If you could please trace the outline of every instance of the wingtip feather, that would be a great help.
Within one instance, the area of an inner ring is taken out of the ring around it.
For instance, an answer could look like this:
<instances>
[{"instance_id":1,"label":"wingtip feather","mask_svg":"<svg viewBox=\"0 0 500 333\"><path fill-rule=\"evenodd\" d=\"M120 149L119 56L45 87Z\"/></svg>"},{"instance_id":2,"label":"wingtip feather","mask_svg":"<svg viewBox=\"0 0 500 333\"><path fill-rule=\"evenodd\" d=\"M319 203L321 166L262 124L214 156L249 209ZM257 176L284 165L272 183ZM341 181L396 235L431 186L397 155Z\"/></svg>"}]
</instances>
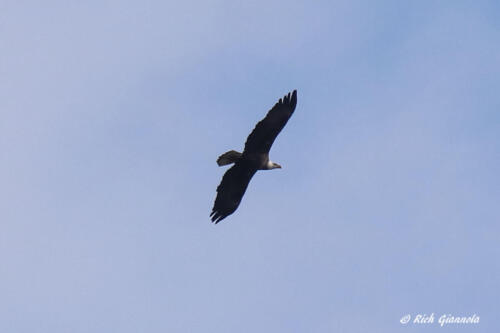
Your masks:
<instances>
[{"instance_id":1,"label":"wingtip feather","mask_svg":"<svg viewBox=\"0 0 500 333\"><path fill-rule=\"evenodd\" d=\"M214 210L210 215L211 219L211 221L215 224L219 223L220 221L226 217L227 216L223 216L220 212Z\"/></svg>"},{"instance_id":2,"label":"wingtip feather","mask_svg":"<svg viewBox=\"0 0 500 333\"><path fill-rule=\"evenodd\" d=\"M291 98L291 103L293 106L294 109L297 103L297 90L293 90L293 92Z\"/></svg>"}]
</instances>

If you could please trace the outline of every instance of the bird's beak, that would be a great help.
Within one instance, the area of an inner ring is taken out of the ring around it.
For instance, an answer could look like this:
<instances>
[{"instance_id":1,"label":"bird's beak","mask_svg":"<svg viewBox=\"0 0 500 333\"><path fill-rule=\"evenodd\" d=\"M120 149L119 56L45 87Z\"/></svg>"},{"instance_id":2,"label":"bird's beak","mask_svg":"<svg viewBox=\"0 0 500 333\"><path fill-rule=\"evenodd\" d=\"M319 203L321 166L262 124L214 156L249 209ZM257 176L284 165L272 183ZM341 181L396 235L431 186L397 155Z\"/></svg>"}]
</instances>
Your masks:
<instances>
[{"instance_id":1,"label":"bird's beak","mask_svg":"<svg viewBox=\"0 0 500 333\"><path fill-rule=\"evenodd\" d=\"M281 165L277 164L276 163L276 167L281 169L282 168Z\"/></svg>"}]
</instances>

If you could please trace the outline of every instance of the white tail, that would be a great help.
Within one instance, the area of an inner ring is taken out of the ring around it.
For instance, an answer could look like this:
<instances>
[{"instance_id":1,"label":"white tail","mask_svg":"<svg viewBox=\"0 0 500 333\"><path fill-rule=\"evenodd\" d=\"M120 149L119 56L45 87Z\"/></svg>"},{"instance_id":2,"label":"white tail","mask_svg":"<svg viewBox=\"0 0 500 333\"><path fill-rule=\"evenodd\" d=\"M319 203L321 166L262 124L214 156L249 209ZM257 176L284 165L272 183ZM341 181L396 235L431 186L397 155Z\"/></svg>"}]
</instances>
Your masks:
<instances>
[{"instance_id":1,"label":"white tail","mask_svg":"<svg viewBox=\"0 0 500 333\"><path fill-rule=\"evenodd\" d=\"M238 152L234 150L232 150L225 153L218 157L217 161L217 165L222 166L234 163L241 157L242 153Z\"/></svg>"}]
</instances>

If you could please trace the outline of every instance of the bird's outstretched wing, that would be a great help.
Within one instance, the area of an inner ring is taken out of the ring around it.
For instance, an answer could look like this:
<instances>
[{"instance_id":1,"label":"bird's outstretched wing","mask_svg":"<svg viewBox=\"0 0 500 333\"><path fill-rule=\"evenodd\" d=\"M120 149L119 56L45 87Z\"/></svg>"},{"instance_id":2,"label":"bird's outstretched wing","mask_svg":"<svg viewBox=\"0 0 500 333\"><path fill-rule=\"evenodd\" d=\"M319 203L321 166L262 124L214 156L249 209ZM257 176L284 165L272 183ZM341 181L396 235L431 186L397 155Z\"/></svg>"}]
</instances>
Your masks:
<instances>
[{"instance_id":1,"label":"bird's outstretched wing","mask_svg":"<svg viewBox=\"0 0 500 333\"><path fill-rule=\"evenodd\" d=\"M281 99L274 106L267 114L265 118L258 122L254 129L248 137L245 144L244 153L269 153L271 147L275 139L286 124L288 120L294 112L297 102L297 93L295 89L293 93L286 95Z\"/></svg>"},{"instance_id":2,"label":"bird's outstretched wing","mask_svg":"<svg viewBox=\"0 0 500 333\"><path fill-rule=\"evenodd\" d=\"M212 222L217 223L234 212L239 205L251 179L257 170L253 167L247 164L238 162L233 166L227 170L223 177L221 182L217 188L217 195L211 214L210 214Z\"/></svg>"}]
</instances>

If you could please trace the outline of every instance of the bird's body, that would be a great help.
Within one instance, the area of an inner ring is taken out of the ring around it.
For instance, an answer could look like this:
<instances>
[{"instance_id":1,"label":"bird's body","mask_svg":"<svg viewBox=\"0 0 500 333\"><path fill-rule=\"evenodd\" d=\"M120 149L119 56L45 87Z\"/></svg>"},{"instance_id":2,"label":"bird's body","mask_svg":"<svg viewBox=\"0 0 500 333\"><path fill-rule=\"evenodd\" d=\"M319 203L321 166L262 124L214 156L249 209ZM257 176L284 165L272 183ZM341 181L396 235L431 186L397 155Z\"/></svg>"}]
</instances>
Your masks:
<instances>
[{"instance_id":1,"label":"bird's body","mask_svg":"<svg viewBox=\"0 0 500 333\"><path fill-rule=\"evenodd\" d=\"M218 157L217 162L219 166L234 164L224 175L222 180L217 189L217 195L211 215L212 222L217 223L235 211L238 207L252 177L259 170L269 170L282 167L278 164L273 162L269 159L269 151L275 139L287 122L293 113L295 109L297 101L297 94L294 90L293 93L281 98L268 113L265 118L258 123L247 139L243 153L231 150Z\"/></svg>"}]
</instances>

